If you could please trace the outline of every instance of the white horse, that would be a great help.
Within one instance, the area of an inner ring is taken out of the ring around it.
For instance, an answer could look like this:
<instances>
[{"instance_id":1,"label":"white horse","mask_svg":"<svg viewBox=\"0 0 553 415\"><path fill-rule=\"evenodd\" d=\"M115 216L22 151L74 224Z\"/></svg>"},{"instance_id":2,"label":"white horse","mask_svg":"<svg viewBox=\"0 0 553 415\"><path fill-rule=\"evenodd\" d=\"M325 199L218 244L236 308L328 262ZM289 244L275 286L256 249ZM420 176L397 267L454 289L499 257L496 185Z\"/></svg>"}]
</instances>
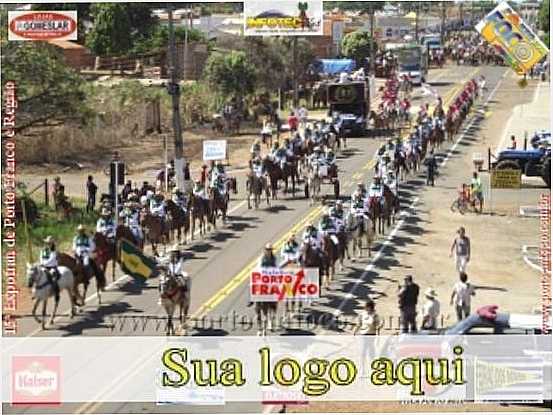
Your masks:
<instances>
[{"instance_id":1,"label":"white horse","mask_svg":"<svg viewBox=\"0 0 553 415\"><path fill-rule=\"evenodd\" d=\"M317 200L319 200L321 196L321 178L319 172L319 164L315 167L310 167L308 174L307 181L307 185L310 198L311 199L310 204L311 205L315 204Z\"/></svg>"},{"instance_id":2,"label":"white horse","mask_svg":"<svg viewBox=\"0 0 553 415\"><path fill-rule=\"evenodd\" d=\"M27 286L32 289L32 299L36 300L32 310L32 314L36 321L42 324L42 329L46 329L46 314L47 302L49 298L55 295L53 287L49 281L45 271L40 265L36 265L27 264ZM60 276L57 282L60 293L65 289L68 293L71 305L70 317L74 317L75 307L75 290L74 277L72 272L69 268L59 265L58 269ZM59 303L59 297L55 302L54 308L48 324L53 324L55 316ZM36 310L40 302L43 302L42 315L42 320L38 319L36 315Z\"/></svg>"},{"instance_id":3,"label":"white horse","mask_svg":"<svg viewBox=\"0 0 553 415\"><path fill-rule=\"evenodd\" d=\"M366 241L369 259L371 255L371 245L374 240L373 224L371 219L363 215L350 212L346 218L347 230L351 237L353 245L353 250L354 262L357 251L357 259L361 258L363 247L363 240Z\"/></svg>"},{"instance_id":4,"label":"white horse","mask_svg":"<svg viewBox=\"0 0 553 415\"><path fill-rule=\"evenodd\" d=\"M179 320L183 334L186 334L188 329L187 323L189 310L191 299L191 278L187 275L183 276L181 281L178 281L176 276L168 275L164 268L159 287L160 297L160 302L167 314L167 324L166 335L176 334L173 322L173 316L178 305L179 308Z\"/></svg>"}]
</instances>

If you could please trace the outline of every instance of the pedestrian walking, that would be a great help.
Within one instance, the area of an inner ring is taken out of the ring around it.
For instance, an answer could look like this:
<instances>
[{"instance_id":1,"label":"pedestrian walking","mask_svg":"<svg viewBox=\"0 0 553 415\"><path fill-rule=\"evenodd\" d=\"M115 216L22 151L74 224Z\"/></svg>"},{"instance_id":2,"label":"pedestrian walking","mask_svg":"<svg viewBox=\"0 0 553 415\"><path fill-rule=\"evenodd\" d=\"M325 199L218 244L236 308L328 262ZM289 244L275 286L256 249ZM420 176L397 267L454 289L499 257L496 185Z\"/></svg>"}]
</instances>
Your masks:
<instances>
[{"instance_id":1,"label":"pedestrian walking","mask_svg":"<svg viewBox=\"0 0 553 415\"><path fill-rule=\"evenodd\" d=\"M467 265L470 260L471 252L470 239L466 236L465 227L460 227L457 232L457 235L453 241L450 251L450 258L455 251L455 257L456 271L465 273Z\"/></svg>"},{"instance_id":2,"label":"pedestrian walking","mask_svg":"<svg viewBox=\"0 0 553 415\"><path fill-rule=\"evenodd\" d=\"M467 273L461 272L459 276L459 281L454 285L453 290L451 295L450 304L455 306L456 313L458 321L462 320L470 315L471 301L471 297L475 295L475 291L473 286L468 282L468 278Z\"/></svg>"},{"instance_id":3,"label":"pedestrian walking","mask_svg":"<svg viewBox=\"0 0 553 415\"><path fill-rule=\"evenodd\" d=\"M422 323L421 327L426 330L436 330L440 311L440 303L437 299L437 294L434 289L428 288L425 292L426 301L423 305L422 310Z\"/></svg>"},{"instance_id":4,"label":"pedestrian walking","mask_svg":"<svg viewBox=\"0 0 553 415\"><path fill-rule=\"evenodd\" d=\"M86 212L89 213L94 211L96 202L96 196L98 188L96 184L95 184L93 180L93 176L89 175L86 184L87 195L87 199Z\"/></svg>"},{"instance_id":5,"label":"pedestrian walking","mask_svg":"<svg viewBox=\"0 0 553 415\"><path fill-rule=\"evenodd\" d=\"M413 278L411 275L407 275L404 280L404 285L399 287L398 295L400 316L401 329L402 333L414 333L417 331L416 318L417 313L416 311L418 300L419 290L419 286L413 282Z\"/></svg>"},{"instance_id":6,"label":"pedestrian walking","mask_svg":"<svg viewBox=\"0 0 553 415\"><path fill-rule=\"evenodd\" d=\"M434 155L434 151L433 148L430 152L429 156L427 158L424 162L424 163L427 168L427 172L426 185L429 185L434 186L434 180L438 166L437 165L436 159Z\"/></svg>"}]
</instances>

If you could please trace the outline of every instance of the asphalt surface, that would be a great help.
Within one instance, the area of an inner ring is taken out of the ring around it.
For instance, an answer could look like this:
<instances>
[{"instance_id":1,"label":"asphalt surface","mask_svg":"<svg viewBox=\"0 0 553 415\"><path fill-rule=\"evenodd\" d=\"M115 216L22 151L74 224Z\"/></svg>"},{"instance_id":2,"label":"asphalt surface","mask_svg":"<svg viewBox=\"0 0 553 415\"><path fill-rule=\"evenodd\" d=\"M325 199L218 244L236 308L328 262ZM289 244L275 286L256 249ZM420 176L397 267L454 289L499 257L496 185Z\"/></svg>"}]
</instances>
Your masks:
<instances>
[{"instance_id":1,"label":"asphalt surface","mask_svg":"<svg viewBox=\"0 0 553 415\"><path fill-rule=\"evenodd\" d=\"M189 335L257 335L253 308L248 308L248 273L261 254L263 246L268 242L279 245L293 231L300 235L308 222L317 222L323 209L322 205L311 206L303 197L303 183L294 197L281 193L268 209L263 201L259 210L248 209L244 199L244 176L238 174L239 195L232 195L228 223L185 247L186 270L192 278L192 290L191 317ZM144 336L165 334L164 311L158 303L157 279L153 279L142 287L118 272L115 277L119 282L102 295L102 303L99 307L94 295L72 321L66 314L56 319L54 326L44 332L29 315L19 320L19 332L21 336ZM330 289L323 291L323 298L312 304L284 327L278 327L272 335L312 334L330 330L336 334L335 328L306 326L305 320L311 323L321 315L352 314L356 298L364 298L368 293L366 285L355 283L369 264L372 268L372 278L379 278L379 269L384 270L395 249L404 249L408 241L398 240L393 233L381 236L371 249L380 255L371 264L367 259L353 263L347 260L344 270L337 273ZM345 201L355 188L357 182L370 180L373 172L372 160L377 149L386 139L362 137L348 139L348 148L338 155L339 176L342 197ZM260 404L244 403L230 403L224 406L159 406L149 403L130 403L110 404L93 403L84 405L72 404L55 408L53 412L109 413L118 412L128 413L205 412L258 412L264 409ZM429 81L447 103L467 80L480 74L485 74L489 94L506 70L502 67L448 66L442 69L431 70ZM412 178L399 188L403 206L406 210L416 200L421 178ZM4 405L5 413L46 412L44 408L14 408ZM332 185L323 185L322 193L333 199ZM417 107L423 102L430 102L434 97L428 96L412 103ZM68 299L63 297L59 310L68 311ZM89 297L96 291L93 283L88 292ZM137 363L145 357L137 355Z\"/></svg>"}]
</instances>

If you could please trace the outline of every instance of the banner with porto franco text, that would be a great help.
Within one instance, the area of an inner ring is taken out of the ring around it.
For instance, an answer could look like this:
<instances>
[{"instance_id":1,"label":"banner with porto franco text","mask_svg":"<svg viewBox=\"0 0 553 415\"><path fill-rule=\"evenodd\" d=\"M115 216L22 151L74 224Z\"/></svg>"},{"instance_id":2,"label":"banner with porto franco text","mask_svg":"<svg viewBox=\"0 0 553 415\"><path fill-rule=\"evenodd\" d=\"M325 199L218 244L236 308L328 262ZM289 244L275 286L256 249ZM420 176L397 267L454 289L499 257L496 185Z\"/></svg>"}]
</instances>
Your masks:
<instances>
[{"instance_id":1,"label":"banner with porto franco text","mask_svg":"<svg viewBox=\"0 0 553 415\"><path fill-rule=\"evenodd\" d=\"M520 17L506 2L499 4L499 5L476 25L476 29L486 41L490 43L503 57L506 63L519 75L524 75L549 52L548 48Z\"/></svg>"},{"instance_id":2,"label":"banner with porto franco text","mask_svg":"<svg viewBox=\"0 0 553 415\"><path fill-rule=\"evenodd\" d=\"M319 298L320 291L319 276L319 270L315 268L288 269L274 268L260 268L253 271L250 276L250 300L253 302L273 302L297 300L313 300Z\"/></svg>"},{"instance_id":3,"label":"banner with porto franco text","mask_svg":"<svg viewBox=\"0 0 553 415\"><path fill-rule=\"evenodd\" d=\"M323 35L323 9L322 0L276 0L271 2L255 0L244 0L244 34L247 36L298 36Z\"/></svg>"}]
</instances>

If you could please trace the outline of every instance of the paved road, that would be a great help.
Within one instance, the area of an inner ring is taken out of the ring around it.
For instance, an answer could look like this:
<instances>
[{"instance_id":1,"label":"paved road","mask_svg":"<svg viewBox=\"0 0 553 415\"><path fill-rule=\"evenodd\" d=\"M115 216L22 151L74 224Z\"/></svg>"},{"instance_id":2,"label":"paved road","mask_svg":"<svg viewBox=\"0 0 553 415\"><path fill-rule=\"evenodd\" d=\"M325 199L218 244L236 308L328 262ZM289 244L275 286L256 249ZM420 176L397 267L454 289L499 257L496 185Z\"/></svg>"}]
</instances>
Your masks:
<instances>
[{"instance_id":1,"label":"paved road","mask_svg":"<svg viewBox=\"0 0 553 415\"><path fill-rule=\"evenodd\" d=\"M231 214L228 224L212 233L206 238L186 247L187 271L193 278L191 314L200 321L190 334L197 335L256 335L256 330L233 322L245 316L247 320L253 320L253 310L247 307L247 279L249 271L261 253L261 249L266 242L280 243L292 231L300 233L308 222L316 220L323 210L321 206L310 207L304 199L287 196L273 203L271 209L248 210L241 192L231 203ZM164 322L156 317L163 317L163 311L157 302L157 280L151 280L142 288L123 277L117 286L102 295L103 304L98 308L95 297L91 299L76 318L71 321L65 315L56 320L55 327L41 332L31 318L20 319L20 333L24 336L56 336L79 335L93 336L116 335L158 335L164 333ZM323 313L352 312L355 304L350 299L366 297L367 290L356 282L369 262L364 261L357 263L347 263L344 271L338 274L327 295L301 315L317 316ZM368 182L372 174L372 158L382 140L370 138L354 138L348 140L348 148L338 158L343 196L350 195L358 181ZM454 96L464 82L479 73L484 73L490 92L506 69L493 67L482 68L449 66L443 69L431 71L430 81L447 103L448 99ZM171 412L186 412L186 408L123 403L109 404L65 405L61 410L87 412ZM409 206L417 196L417 185L407 183L401 192L402 206ZM260 410L259 404L236 404L224 406L224 412L247 412ZM398 248L390 243L390 236L386 235L373 248L374 252ZM305 334L314 332L313 327L305 330L277 330L275 334ZM387 256L386 261L373 263L377 279L379 267L386 267ZM204 410L210 412L211 408L192 407L190 411L199 412ZM324 186L323 191L330 196L333 192L331 186ZM153 316L151 320L138 320L139 316ZM405 241L394 240L394 244L405 245ZM222 324L217 321L222 316L228 320ZM209 327L210 318L216 322L214 327ZM68 308L65 302L60 309ZM143 357L137 355L137 362ZM244 183L239 176L239 184ZM11 412L14 408L4 408Z\"/></svg>"}]
</instances>

